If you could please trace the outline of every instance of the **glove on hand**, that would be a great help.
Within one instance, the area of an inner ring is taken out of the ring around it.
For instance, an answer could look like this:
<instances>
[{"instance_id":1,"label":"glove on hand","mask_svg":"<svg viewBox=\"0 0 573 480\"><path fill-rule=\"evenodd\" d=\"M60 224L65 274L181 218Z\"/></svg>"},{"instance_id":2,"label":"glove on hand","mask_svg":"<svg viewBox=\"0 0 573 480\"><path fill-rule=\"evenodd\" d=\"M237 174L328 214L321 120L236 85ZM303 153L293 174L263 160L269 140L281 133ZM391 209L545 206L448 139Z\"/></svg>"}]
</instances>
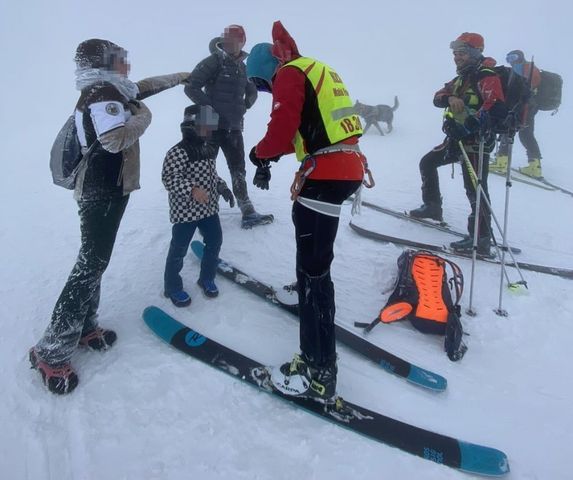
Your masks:
<instances>
[{"instance_id":1,"label":"glove on hand","mask_svg":"<svg viewBox=\"0 0 573 480\"><path fill-rule=\"evenodd\" d=\"M456 121L452 118L446 118L443 124L442 128L443 132L447 135L447 137L456 142L465 138L472 133L464 125Z\"/></svg>"},{"instance_id":2,"label":"glove on hand","mask_svg":"<svg viewBox=\"0 0 573 480\"><path fill-rule=\"evenodd\" d=\"M465 120L464 125L470 134L485 134L490 130L491 124L490 116L488 112L480 110L474 115L470 116Z\"/></svg>"},{"instance_id":3,"label":"glove on hand","mask_svg":"<svg viewBox=\"0 0 573 480\"><path fill-rule=\"evenodd\" d=\"M253 184L257 187L264 190L269 190L269 184L271 177L270 167L270 163L267 161L265 165L259 166L257 167L255 175L253 179Z\"/></svg>"},{"instance_id":4,"label":"glove on hand","mask_svg":"<svg viewBox=\"0 0 573 480\"><path fill-rule=\"evenodd\" d=\"M222 196L225 201L228 202L230 207L233 208L235 204L235 200L233 195L231 191L225 184L222 183L218 185L217 189L218 193Z\"/></svg>"},{"instance_id":5,"label":"glove on hand","mask_svg":"<svg viewBox=\"0 0 573 480\"><path fill-rule=\"evenodd\" d=\"M249 154L249 158L252 164L253 163L256 167L260 167L268 165L270 161L274 161L275 162L279 160L281 156L280 155L275 157L268 158L262 159L264 158L258 158L256 155L256 146L253 146Z\"/></svg>"}]
</instances>

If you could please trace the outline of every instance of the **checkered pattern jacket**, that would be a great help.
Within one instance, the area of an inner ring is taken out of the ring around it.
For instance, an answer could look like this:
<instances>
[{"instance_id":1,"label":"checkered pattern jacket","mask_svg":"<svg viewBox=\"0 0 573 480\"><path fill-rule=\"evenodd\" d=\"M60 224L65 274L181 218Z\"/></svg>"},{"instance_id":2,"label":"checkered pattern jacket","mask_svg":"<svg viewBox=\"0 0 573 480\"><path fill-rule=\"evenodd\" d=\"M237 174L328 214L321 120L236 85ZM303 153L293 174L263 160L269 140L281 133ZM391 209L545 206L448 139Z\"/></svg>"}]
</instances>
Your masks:
<instances>
[{"instance_id":1,"label":"checkered pattern jacket","mask_svg":"<svg viewBox=\"0 0 573 480\"><path fill-rule=\"evenodd\" d=\"M162 167L162 181L168 192L170 211L170 223L181 223L195 221L217 214L219 210L218 202L219 198L219 191L227 187L225 182L218 175L216 171L216 149L203 143L191 143L183 141L172 147L167 153ZM205 189L209 194L209 201L204 204L199 203L192 198L192 188L196 186Z\"/></svg>"}]
</instances>

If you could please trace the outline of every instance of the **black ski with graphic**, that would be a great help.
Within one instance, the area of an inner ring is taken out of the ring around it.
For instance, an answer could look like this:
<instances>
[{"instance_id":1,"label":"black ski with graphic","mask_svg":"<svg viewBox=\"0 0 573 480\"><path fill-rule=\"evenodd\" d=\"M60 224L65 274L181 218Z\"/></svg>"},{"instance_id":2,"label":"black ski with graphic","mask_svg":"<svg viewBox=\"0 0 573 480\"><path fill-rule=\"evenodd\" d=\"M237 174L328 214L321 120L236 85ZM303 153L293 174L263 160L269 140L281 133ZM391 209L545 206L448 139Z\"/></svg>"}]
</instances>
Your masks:
<instances>
[{"instance_id":1,"label":"black ski with graphic","mask_svg":"<svg viewBox=\"0 0 573 480\"><path fill-rule=\"evenodd\" d=\"M257 388L342 427L346 428L369 438L431 461L467 472L490 476L501 476L509 473L509 464L506 454L496 449L463 441L444 435L410 425L343 400L339 397L336 401L328 405L314 400L287 396L271 387L269 369L260 363L208 338L182 324L157 307L150 306L143 311L143 319L152 331L164 341L184 353Z\"/></svg>"},{"instance_id":2,"label":"black ski with graphic","mask_svg":"<svg viewBox=\"0 0 573 480\"><path fill-rule=\"evenodd\" d=\"M361 335L336 324L335 333L337 341L374 362L388 372L404 378L413 384L436 391L444 391L447 386L447 381L444 377L415 365L391 353L364 339ZM298 320L298 305L290 305L280 301L277 295L277 291L271 287L257 280L228 263L220 259L217 269L219 274L258 296L289 312ZM204 245L198 241L191 242L191 248L198 258L202 258Z\"/></svg>"},{"instance_id":3,"label":"black ski with graphic","mask_svg":"<svg viewBox=\"0 0 573 480\"><path fill-rule=\"evenodd\" d=\"M397 218L406 220L416 224L435 229L459 237L465 238L466 234L453 229L445 222L437 222L427 219L413 217L406 212L402 212L369 202L365 201L362 201L362 205L374 210ZM513 253L517 254L523 252L520 248L512 246L510 248Z\"/></svg>"},{"instance_id":4,"label":"black ski with graphic","mask_svg":"<svg viewBox=\"0 0 573 480\"><path fill-rule=\"evenodd\" d=\"M363 236L377 241L426 250L461 258L473 258L471 253L465 254L453 251L450 247L423 243L408 239L388 235L366 229L355 224L351 220L350 226L354 231ZM563 277L569 279L573 279L573 270L566 268L547 266L521 262L517 262L519 268L526 270ZM477 257L478 260L494 264L501 264L500 260L494 257L483 256L478 254ZM506 265L511 266L509 262Z\"/></svg>"}]
</instances>

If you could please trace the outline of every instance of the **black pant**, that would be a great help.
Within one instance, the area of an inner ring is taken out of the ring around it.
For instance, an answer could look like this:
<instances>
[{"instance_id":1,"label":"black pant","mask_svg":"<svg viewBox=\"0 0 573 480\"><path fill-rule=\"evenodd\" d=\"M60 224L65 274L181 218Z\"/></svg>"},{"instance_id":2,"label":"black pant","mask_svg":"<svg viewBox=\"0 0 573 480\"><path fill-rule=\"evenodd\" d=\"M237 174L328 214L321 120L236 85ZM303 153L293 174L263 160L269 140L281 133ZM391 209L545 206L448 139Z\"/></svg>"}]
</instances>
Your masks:
<instances>
[{"instance_id":1,"label":"black pant","mask_svg":"<svg viewBox=\"0 0 573 480\"><path fill-rule=\"evenodd\" d=\"M422 182L422 197L424 204L435 203L441 204L441 197L439 185L439 178L437 168L441 166L461 161L464 186L471 208L471 213L468 217L468 233L473 237L477 195L473 181L458 145L447 140L422 157L419 166ZM480 204L480 215L479 236L489 236L491 231L491 212L483 200ZM489 202L488 184L487 182L489 169L489 149L485 149L483 158L482 175L482 187ZM467 154L477 176L479 170L479 155L476 151Z\"/></svg>"},{"instance_id":2,"label":"black pant","mask_svg":"<svg viewBox=\"0 0 573 480\"><path fill-rule=\"evenodd\" d=\"M299 304L300 332L300 350L312 365L319 368L333 365L336 361L335 332L334 322L335 316L335 297L334 286L330 276L330 266L334 257L333 248L339 222L339 218L314 211L298 202L294 202L292 212L292 217L295 228L297 250L296 262ZM340 205L359 188L361 181L330 181L307 180L299 196L336 205Z\"/></svg>"},{"instance_id":3,"label":"black pant","mask_svg":"<svg viewBox=\"0 0 573 480\"><path fill-rule=\"evenodd\" d=\"M524 125L519 131L518 134L519 139L526 150L528 161L531 161L535 159L542 159L539 146L534 134L535 120L535 116L538 111L537 107L529 104ZM501 136L498 154L501 155L508 155L508 144L506 136Z\"/></svg>"},{"instance_id":4,"label":"black pant","mask_svg":"<svg viewBox=\"0 0 573 480\"><path fill-rule=\"evenodd\" d=\"M36 347L37 353L49 365L60 365L69 361L82 336L94 330L97 326L96 316L99 302L101 279L109 263L119 226L130 196L124 196L111 200L78 202L80 219L81 245L78 257L74 266L53 310L51 322Z\"/></svg>"},{"instance_id":5,"label":"black pant","mask_svg":"<svg viewBox=\"0 0 573 480\"><path fill-rule=\"evenodd\" d=\"M248 215L255 212L254 208L249 198L246 181L246 174L244 144L242 133L240 130L218 130L214 132L213 139L217 146L221 148L226 159L232 181L232 189L238 205L243 215Z\"/></svg>"}]
</instances>

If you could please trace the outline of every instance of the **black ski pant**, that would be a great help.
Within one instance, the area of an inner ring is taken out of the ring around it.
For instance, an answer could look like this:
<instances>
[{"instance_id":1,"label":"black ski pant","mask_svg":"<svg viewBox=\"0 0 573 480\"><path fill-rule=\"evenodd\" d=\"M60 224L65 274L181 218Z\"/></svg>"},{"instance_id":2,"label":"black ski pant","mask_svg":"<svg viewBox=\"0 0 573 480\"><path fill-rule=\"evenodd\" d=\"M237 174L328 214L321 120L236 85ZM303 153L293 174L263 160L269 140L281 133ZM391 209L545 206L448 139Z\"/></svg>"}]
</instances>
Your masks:
<instances>
[{"instance_id":1,"label":"black ski pant","mask_svg":"<svg viewBox=\"0 0 573 480\"><path fill-rule=\"evenodd\" d=\"M330 274L330 267L334 256L333 249L340 217L327 215L309 208L296 201L293 205L292 214L296 238L296 265L299 305L300 331L300 348L302 353L313 367L322 368L336 365L335 331L335 297L334 286ZM299 196L339 206L360 187L361 181L307 180Z\"/></svg>"},{"instance_id":2,"label":"black ski pant","mask_svg":"<svg viewBox=\"0 0 573 480\"><path fill-rule=\"evenodd\" d=\"M218 130L214 132L213 139L217 146L221 148L225 157L228 166L232 181L232 190L243 216L251 214L255 212L254 208L249 198L246 181L246 174L244 142L241 130Z\"/></svg>"},{"instance_id":3,"label":"black ski pant","mask_svg":"<svg viewBox=\"0 0 573 480\"><path fill-rule=\"evenodd\" d=\"M439 184L438 167L461 161L463 179L465 191L471 207L471 213L468 217L468 234L473 237L477 195L473 181L458 145L446 140L422 157L419 166L422 182L422 197L424 204L436 203L441 205L442 201ZM480 206L480 222L478 227L479 237L489 236L491 231L491 213L485 202L481 201ZM489 160L489 152L485 149L483 158L482 177L482 187L489 202L488 184ZM468 157L477 176L479 170L479 154L475 152L469 152Z\"/></svg>"},{"instance_id":4,"label":"black ski pant","mask_svg":"<svg viewBox=\"0 0 573 480\"><path fill-rule=\"evenodd\" d=\"M528 161L542 158L539 146L534 134L535 122L535 116L538 111L537 107L529 104L524 125L519 131L518 134L519 139L523 146L526 150ZM508 142L506 136L501 136L498 155L508 155Z\"/></svg>"},{"instance_id":5,"label":"black ski pant","mask_svg":"<svg viewBox=\"0 0 573 480\"><path fill-rule=\"evenodd\" d=\"M81 233L81 244L78 258L58 299L54 308L51 320L43 336L36 346L37 355L49 365L61 365L69 361L81 337L93 331L97 326L97 311L99 304L101 279L109 263L121 220L129 199L129 194L120 198L98 201L78 201Z\"/></svg>"}]
</instances>

